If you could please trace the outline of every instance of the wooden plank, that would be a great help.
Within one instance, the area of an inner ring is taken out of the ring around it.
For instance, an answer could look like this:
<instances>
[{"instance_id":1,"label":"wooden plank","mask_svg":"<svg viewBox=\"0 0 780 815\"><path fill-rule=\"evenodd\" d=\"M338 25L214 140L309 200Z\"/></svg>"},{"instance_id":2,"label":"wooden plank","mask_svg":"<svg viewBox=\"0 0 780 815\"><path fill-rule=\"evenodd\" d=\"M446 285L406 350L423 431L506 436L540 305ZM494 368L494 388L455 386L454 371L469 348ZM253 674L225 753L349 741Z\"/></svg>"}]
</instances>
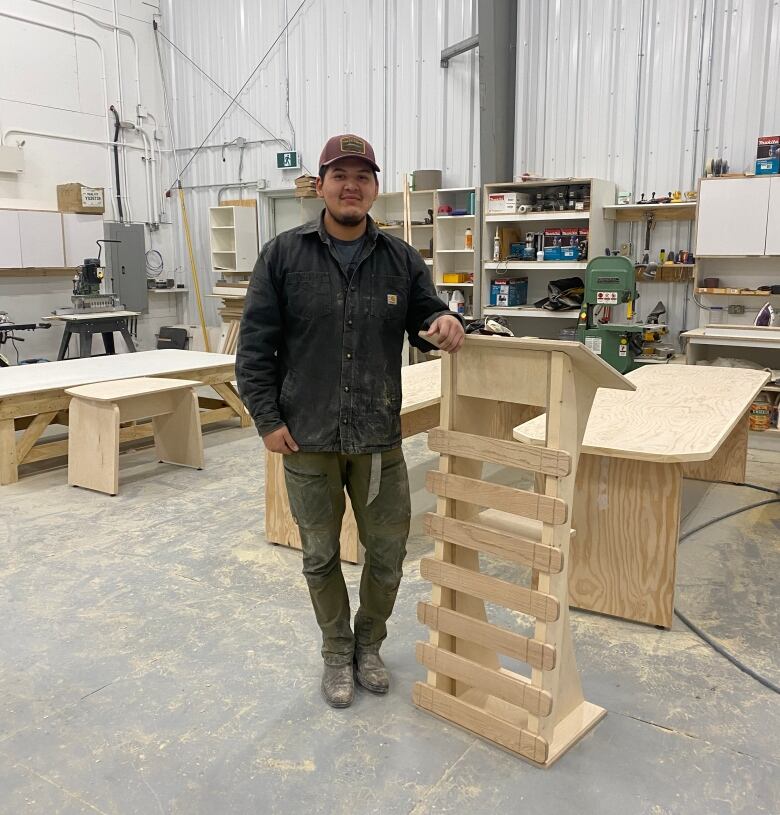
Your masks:
<instances>
[{"instance_id":1,"label":"wooden plank","mask_svg":"<svg viewBox=\"0 0 780 815\"><path fill-rule=\"evenodd\" d=\"M428 513L423 517L424 532L434 538L443 540L496 556L546 572L560 572L563 565L562 552L555 548L478 524L440 516L433 513Z\"/></svg>"},{"instance_id":2,"label":"wooden plank","mask_svg":"<svg viewBox=\"0 0 780 815\"><path fill-rule=\"evenodd\" d=\"M235 412L240 419L242 427L249 427L252 423L251 418L241 399L231 383L216 383L211 386L225 401Z\"/></svg>"},{"instance_id":3,"label":"wooden plank","mask_svg":"<svg viewBox=\"0 0 780 815\"><path fill-rule=\"evenodd\" d=\"M572 746L583 737L600 721L606 716L607 710L584 700L556 725L553 738L549 746L547 759L544 763L544 767L549 767Z\"/></svg>"},{"instance_id":4,"label":"wooden plank","mask_svg":"<svg viewBox=\"0 0 780 815\"><path fill-rule=\"evenodd\" d=\"M413 689L413 702L419 707L460 726L509 750L514 753L542 765L547 760L548 745L545 740L521 728L514 726L499 718L463 700L421 682L416 682Z\"/></svg>"},{"instance_id":5,"label":"wooden plank","mask_svg":"<svg viewBox=\"0 0 780 815\"><path fill-rule=\"evenodd\" d=\"M448 651L424 642L416 642L416 660L430 670L447 675L457 681L461 681L486 693L523 708L536 715L544 717L549 715L552 709L552 699L549 693L532 686L526 678L512 672L501 669L497 671Z\"/></svg>"},{"instance_id":6,"label":"wooden plank","mask_svg":"<svg viewBox=\"0 0 780 815\"><path fill-rule=\"evenodd\" d=\"M235 411L230 407L226 407L219 409L206 411L202 411L200 414L201 425L204 426L210 424L228 421L235 419L236 417Z\"/></svg>"},{"instance_id":7,"label":"wooden plank","mask_svg":"<svg viewBox=\"0 0 780 815\"><path fill-rule=\"evenodd\" d=\"M174 400L171 413L154 417L152 422L157 456L160 461L201 469L204 465L203 442L197 398L193 390L183 392L179 391L173 394Z\"/></svg>"},{"instance_id":8,"label":"wooden plank","mask_svg":"<svg viewBox=\"0 0 780 815\"><path fill-rule=\"evenodd\" d=\"M90 400L111 402L137 398L143 395L157 394L200 386L200 381L181 379L168 379L161 377L138 377L95 383L66 389L65 393L71 396Z\"/></svg>"},{"instance_id":9,"label":"wooden plank","mask_svg":"<svg viewBox=\"0 0 780 815\"><path fill-rule=\"evenodd\" d=\"M542 670L550 670L554 668L556 659L556 652L553 646L474 618L450 609L419 601L417 608L417 617L419 621L433 630L483 645L507 656L527 663L533 667Z\"/></svg>"},{"instance_id":10,"label":"wooden plank","mask_svg":"<svg viewBox=\"0 0 780 815\"><path fill-rule=\"evenodd\" d=\"M438 428L429 432L428 441L429 448L444 455L457 455L505 466L510 466L558 477L566 476L571 471L571 457L567 452L523 443L489 438L461 432Z\"/></svg>"},{"instance_id":11,"label":"wooden plank","mask_svg":"<svg viewBox=\"0 0 780 815\"><path fill-rule=\"evenodd\" d=\"M17 462L22 464L29 452L45 430L57 415L57 412L40 413L33 418L17 444Z\"/></svg>"},{"instance_id":12,"label":"wooden plank","mask_svg":"<svg viewBox=\"0 0 780 815\"><path fill-rule=\"evenodd\" d=\"M688 365L645 365L630 373L627 378L638 387L634 393L603 389L596 393L582 443L582 453L659 462L703 461L712 458L743 418L750 405L771 376L767 371ZM545 417L541 416L519 426L513 434L517 440L545 444Z\"/></svg>"},{"instance_id":13,"label":"wooden plank","mask_svg":"<svg viewBox=\"0 0 780 815\"><path fill-rule=\"evenodd\" d=\"M120 421L120 409L115 403L74 398L71 403L70 414L71 421L68 440L68 485L81 487L114 495L118 494L118 468Z\"/></svg>"},{"instance_id":14,"label":"wooden plank","mask_svg":"<svg viewBox=\"0 0 780 815\"><path fill-rule=\"evenodd\" d=\"M684 478L718 482L744 482L746 477L749 421L746 414L726 439L712 458L707 461L684 463L682 467L682 474Z\"/></svg>"},{"instance_id":15,"label":"wooden plank","mask_svg":"<svg viewBox=\"0 0 780 815\"><path fill-rule=\"evenodd\" d=\"M447 498L487 507L538 520L548 524L559 525L566 523L568 513L566 503L558 499L519 489L491 483L478 479L432 471L426 474L426 488L434 494Z\"/></svg>"},{"instance_id":16,"label":"wooden plank","mask_svg":"<svg viewBox=\"0 0 780 815\"><path fill-rule=\"evenodd\" d=\"M494 401L498 400L544 407L547 403L547 384L549 365L548 355L519 348L503 347L499 349L470 344L470 340L483 339L474 335L467 335L465 344L458 353L465 356L459 363L457 394ZM520 364L524 371L523 377L504 377L496 374L503 369L510 369Z\"/></svg>"},{"instance_id":17,"label":"wooden plank","mask_svg":"<svg viewBox=\"0 0 780 815\"><path fill-rule=\"evenodd\" d=\"M401 426L401 436L404 439L422 432L428 431L438 426L440 419L440 407L438 403L420 409L401 414L400 418Z\"/></svg>"},{"instance_id":18,"label":"wooden plank","mask_svg":"<svg viewBox=\"0 0 780 815\"><path fill-rule=\"evenodd\" d=\"M582 455L577 474L573 524L578 532L571 545L569 568L569 593L571 605L610 615L669 628L672 624L676 555L680 518L681 486L680 465Z\"/></svg>"},{"instance_id":19,"label":"wooden plank","mask_svg":"<svg viewBox=\"0 0 780 815\"><path fill-rule=\"evenodd\" d=\"M420 562L420 572L422 577L438 586L447 588L533 616L546 621L555 621L561 612L559 602L552 596L454 565L429 558L423 558Z\"/></svg>"}]
</instances>

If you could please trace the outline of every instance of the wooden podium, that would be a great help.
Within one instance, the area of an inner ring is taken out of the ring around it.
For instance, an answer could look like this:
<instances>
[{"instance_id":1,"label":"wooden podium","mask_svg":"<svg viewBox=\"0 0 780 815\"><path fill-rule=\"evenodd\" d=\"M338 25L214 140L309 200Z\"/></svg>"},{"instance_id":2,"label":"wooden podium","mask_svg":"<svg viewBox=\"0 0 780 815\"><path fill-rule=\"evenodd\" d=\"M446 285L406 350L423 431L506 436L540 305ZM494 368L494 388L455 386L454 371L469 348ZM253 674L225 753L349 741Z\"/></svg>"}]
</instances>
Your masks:
<instances>
[{"instance_id":1,"label":"wooden podium","mask_svg":"<svg viewBox=\"0 0 780 815\"><path fill-rule=\"evenodd\" d=\"M633 385L580 343L469 335L459 353L443 355L440 427L429 432L429 448L441 454L438 472L428 472L427 488L438 496L436 513L426 516L426 530L436 540L434 557L421 560L421 575L433 583L432 603L418 603L418 619L431 629L430 642L417 642L417 658L428 670L427 681L414 684L413 701L419 707L471 731L540 766L547 767L603 717L607 711L584 700L572 645L568 608L568 559L571 534L571 507L580 447L596 389L602 387L633 391ZM527 415L528 405L545 410L547 418L546 448L512 440L513 418ZM534 472L539 489L533 492L482 481L483 462ZM530 583L526 585L480 573L480 552L530 569ZM489 622L484 601L534 618L532 638ZM530 678L500 666L499 653L530 665Z\"/></svg>"}]
</instances>

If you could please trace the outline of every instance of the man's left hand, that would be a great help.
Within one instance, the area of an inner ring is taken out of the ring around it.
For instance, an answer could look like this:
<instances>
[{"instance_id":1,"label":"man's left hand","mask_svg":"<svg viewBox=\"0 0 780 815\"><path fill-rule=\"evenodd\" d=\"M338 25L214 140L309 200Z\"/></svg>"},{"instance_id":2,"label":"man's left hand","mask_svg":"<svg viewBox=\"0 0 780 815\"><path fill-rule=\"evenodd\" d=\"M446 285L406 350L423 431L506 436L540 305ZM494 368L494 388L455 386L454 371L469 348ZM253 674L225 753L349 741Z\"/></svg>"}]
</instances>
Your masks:
<instances>
[{"instance_id":1,"label":"man's left hand","mask_svg":"<svg viewBox=\"0 0 780 815\"><path fill-rule=\"evenodd\" d=\"M437 344L440 349L452 353L456 353L464 343L465 333L462 323L455 317L451 315L441 315L433 322L427 331L428 335L438 335L437 340Z\"/></svg>"}]
</instances>

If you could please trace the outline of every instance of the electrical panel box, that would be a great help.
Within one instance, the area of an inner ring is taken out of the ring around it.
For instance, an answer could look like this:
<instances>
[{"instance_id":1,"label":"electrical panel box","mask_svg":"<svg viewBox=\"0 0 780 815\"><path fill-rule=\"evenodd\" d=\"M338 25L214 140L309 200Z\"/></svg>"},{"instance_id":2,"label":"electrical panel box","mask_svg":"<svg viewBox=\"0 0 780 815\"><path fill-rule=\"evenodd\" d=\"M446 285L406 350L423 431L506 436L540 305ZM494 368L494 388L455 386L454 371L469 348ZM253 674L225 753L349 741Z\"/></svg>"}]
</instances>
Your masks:
<instances>
[{"instance_id":1,"label":"electrical panel box","mask_svg":"<svg viewBox=\"0 0 780 815\"><path fill-rule=\"evenodd\" d=\"M112 292L118 296L123 308L132 311L148 311L148 293L146 281L145 240L144 226L140 224L125 224L108 221L105 225L105 239L119 242L104 244L104 255L107 271L112 283Z\"/></svg>"}]
</instances>

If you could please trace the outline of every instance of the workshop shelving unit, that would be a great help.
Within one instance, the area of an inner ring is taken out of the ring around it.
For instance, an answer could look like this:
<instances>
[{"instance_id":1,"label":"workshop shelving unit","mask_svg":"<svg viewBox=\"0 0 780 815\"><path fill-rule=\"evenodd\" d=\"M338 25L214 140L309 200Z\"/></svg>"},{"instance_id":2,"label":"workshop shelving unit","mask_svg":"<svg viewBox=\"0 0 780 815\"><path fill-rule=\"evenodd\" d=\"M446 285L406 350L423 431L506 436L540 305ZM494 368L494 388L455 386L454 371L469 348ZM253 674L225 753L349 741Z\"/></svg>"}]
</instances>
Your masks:
<instances>
[{"instance_id":1,"label":"workshop shelving unit","mask_svg":"<svg viewBox=\"0 0 780 815\"><path fill-rule=\"evenodd\" d=\"M212 270L220 277L232 280L241 279L248 279L258 256L258 242L257 215L254 207L218 206L209 208L209 228Z\"/></svg>"},{"instance_id":2,"label":"workshop shelving unit","mask_svg":"<svg viewBox=\"0 0 780 815\"><path fill-rule=\"evenodd\" d=\"M406 211L403 191L379 193L370 212L371 216L376 223L379 229L397 237L405 239L406 231Z\"/></svg>"},{"instance_id":3,"label":"workshop shelving unit","mask_svg":"<svg viewBox=\"0 0 780 815\"><path fill-rule=\"evenodd\" d=\"M524 182L487 184L483 190L483 210L481 244L482 263L481 288L482 316L498 315L525 321L522 327L518 324L511 324L514 331L541 337L557 338L562 328L574 328L579 310L556 312L534 307L534 303L546 297L548 283L557 278L576 276L584 277L587 261L552 261L516 260L504 255L497 261L492 258L495 232L505 227L517 230L519 242L523 242L527 233L542 231L546 228L567 227L588 227L588 256L593 257L604 252L604 247L611 245L612 227L604 221L604 208L615 201L615 185L608 181L586 178L535 180ZM548 193L553 188L565 188L570 186L587 187L589 206L584 210L571 210L500 214L487 212L490 193L511 192L530 194L532 206L537 193ZM528 279L527 305L514 307L498 307L490 305L490 290L493 279L522 278Z\"/></svg>"},{"instance_id":4,"label":"workshop shelving unit","mask_svg":"<svg viewBox=\"0 0 780 815\"><path fill-rule=\"evenodd\" d=\"M720 357L732 357L748 360L774 370L774 378L780 377L780 327L760 328L752 326L756 315L765 302L772 301L780 311L780 296L758 291L757 287L763 285L780 285L780 232L776 226L780 218L780 177L776 176L703 178L699 186L699 202L696 235L696 266L694 283L697 297L704 308L700 312L699 328L682 334L687 343L687 362L691 364ZM771 384L762 390L774 401L778 399L780 387ZM759 435L780 438L780 429L774 428ZM718 278L718 285L705 287L702 282L708 278ZM735 309L742 313L729 313Z\"/></svg>"},{"instance_id":5,"label":"workshop shelving unit","mask_svg":"<svg viewBox=\"0 0 780 815\"><path fill-rule=\"evenodd\" d=\"M470 319L479 312L479 231L477 227L478 194L474 187L461 188L444 188L436 191L434 202L434 255L433 266L434 282L441 297L448 302L453 291L462 291L464 298L464 317ZM469 210L472 198L475 210L470 214L457 215L437 214L440 206L450 206L454 211ZM461 282L444 282L444 274L468 275L468 280ZM472 230L472 247L466 247L466 229Z\"/></svg>"}]
</instances>

